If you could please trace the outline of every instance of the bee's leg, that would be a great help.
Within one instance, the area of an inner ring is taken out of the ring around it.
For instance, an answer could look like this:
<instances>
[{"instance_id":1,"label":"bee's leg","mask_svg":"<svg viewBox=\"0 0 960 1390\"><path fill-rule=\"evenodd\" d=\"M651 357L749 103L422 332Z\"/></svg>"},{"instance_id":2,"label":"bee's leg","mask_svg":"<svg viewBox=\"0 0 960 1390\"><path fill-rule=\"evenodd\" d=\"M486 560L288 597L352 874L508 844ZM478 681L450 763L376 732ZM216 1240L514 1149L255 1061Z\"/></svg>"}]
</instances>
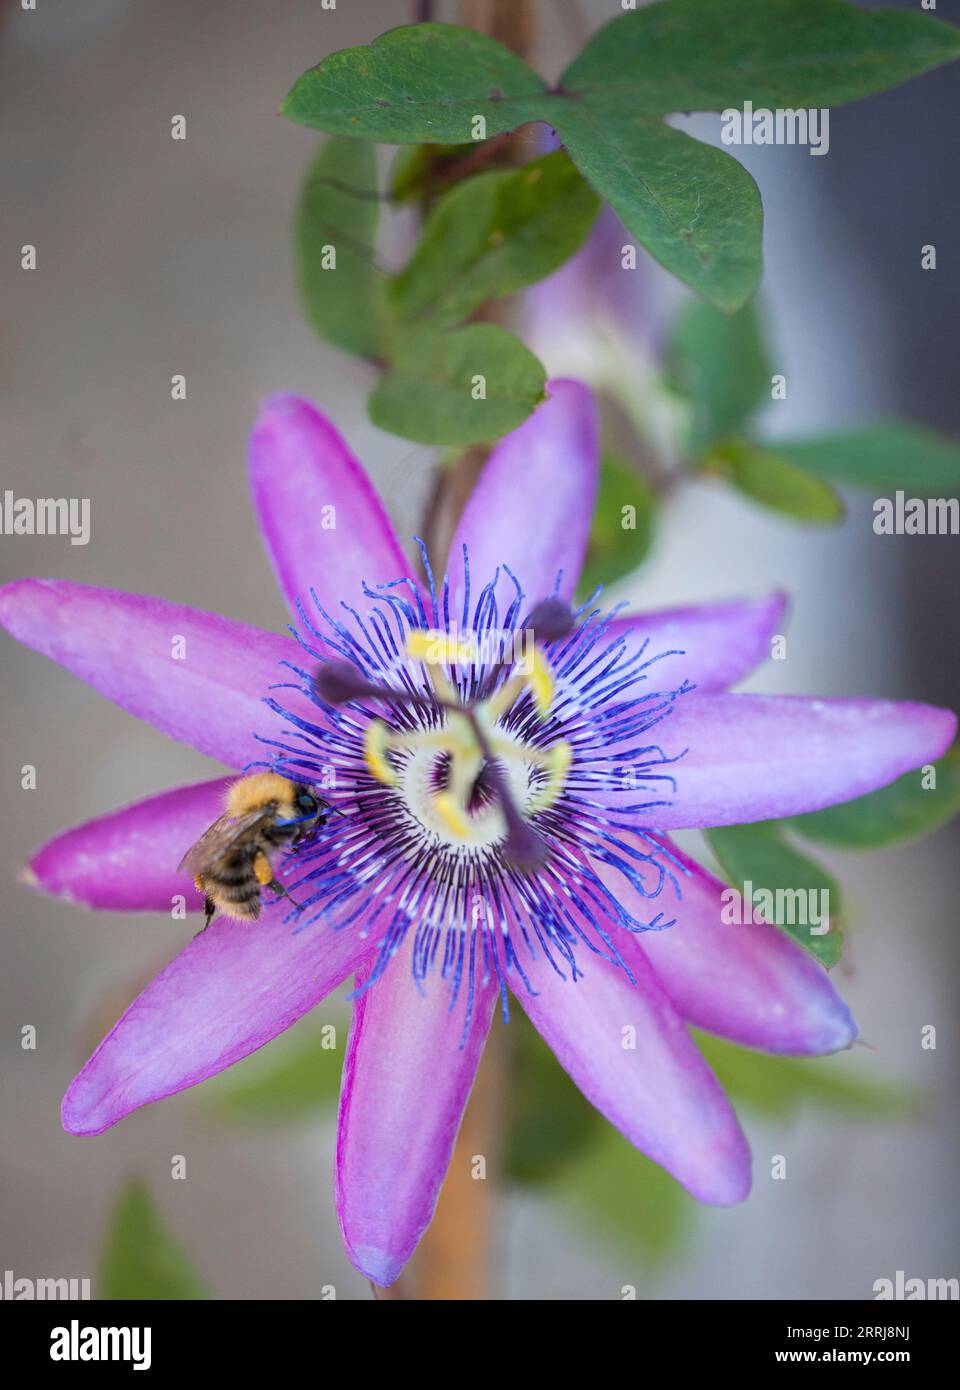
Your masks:
<instances>
[{"instance_id":1,"label":"bee's leg","mask_svg":"<svg viewBox=\"0 0 960 1390\"><path fill-rule=\"evenodd\" d=\"M195 935L198 936L204 932L209 926L212 919L216 911L216 904L207 896L205 896L204 903L205 920L203 925Z\"/></svg>"},{"instance_id":2,"label":"bee's leg","mask_svg":"<svg viewBox=\"0 0 960 1390\"><path fill-rule=\"evenodd\" d=\"M275 879L273 879L265 886L275 893L288 899L299 912L301 907L292 897L282 883Z\"/></svg>"},{"instance_id":3,"label":"bee's leg","mask_svg":"<svg viewBox=\"0 0 960 1390\"><path fill-rule=\"evenodd\" d=\"M258 882L276 894L287 898L300 911L299 906L287 891L285 887L276 879L269 861L266 855L261 850L255 857L253 863L253 870Z\"/></svg>"},{"instance_id":4,"label":"bee's leg","mask_svg":"<svg viewBox=\"0 0 960 1390\"><path fill-rule=\"evenodd\" d=\"M204 895L204 905L205 919L204 924L194 936L197 936L207 929L216 911L216 905L206 892L203 876L201 874L197 874L194 879L196 890Z\"/></svg>"}]
</instances>

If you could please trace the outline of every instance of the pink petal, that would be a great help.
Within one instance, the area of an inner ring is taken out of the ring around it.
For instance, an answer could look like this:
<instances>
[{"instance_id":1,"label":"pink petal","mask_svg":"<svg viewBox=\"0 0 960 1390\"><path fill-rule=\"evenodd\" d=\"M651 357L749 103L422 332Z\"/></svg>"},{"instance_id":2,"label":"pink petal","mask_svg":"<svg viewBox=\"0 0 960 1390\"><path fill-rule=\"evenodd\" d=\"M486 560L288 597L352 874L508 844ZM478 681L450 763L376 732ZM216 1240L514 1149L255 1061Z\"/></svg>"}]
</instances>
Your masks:
<instances>
[{"instance_id":1,"label":"pink petal","mask_svg":"<svg viewBox=\"0 0 960 1390\"><path fill-rule=\"evenodd\" d=\"M469 551L471 610L482 589L504 563L518 578L531 605L553 593L558 571L563 571L560 594L572 597L583 562L596 494L598 475L598 419L591 391L574 380L556 380L548 383L548 398L527 421L499 442L487 461L464 510L451 547L448 565L451 584L450 612L460 619L464 589L462 548L465 543Z\"/></svg>"},{"instance_id":2,"label":"pink petal","mask_svg":"<svg viewBox=\"0 0 960 1390\"><path fill-rule=\"evenodd\" d=\"M371 942L345 926L340 932L319 921L295 933L283 919L289 904L270 905L259 922L248 924L217 917L206 931L195 937L128 1008L69 1087L62 1105L62 1124L70 1134L98 1135L133 1110L173 1094L215 1075L283 1032L352 973L371 951Z\"/></svg>"},{"instance_id":3,"label":"pink petal","mask_svg":"<svg viewBox=\"0 0 960 1390\"><path fill-rule=\"evenodd\" d=\"M185 896L187 910L202 911L204 898L195 888L190 875L176 870L186 851L222 812L225 792L232 779L224 778L183 787L141 800L61 833L38 850L20 876L23 882L75 904L101 910L170 912L174 897Z\"/></svg>"},{"instance_id":4,"label":"pink petal","mask_svg":"<svg viewBox=\"0 0 960 1390\"><path fill-rule=\"evenodd\" d=\"M216 615L151 597L50 579L25 579L0 588L0 621L15 638L56 661L122 707L171 736L235 769L266 755L253 733L275 738L287 726L261 703L272 685L296 679L281 663L286 660L302 668L307 659L295 641ZM284 706L316 719L318 710L297 692L277 692ZM183 638L184 658L178 659L177 638Z\"/></svg>"},{"instance_id":5,"label":"pink petal","mask_svg":"<svg viewBox=\"0 0 960 1390\"><path fill-rule=\"evenodd\" d=\"M956 718L951 712L919 703L863 699L829 700L811 698L695 693L679 697L672 712L648 734L633 740L613 755L627 786L597 793L596 799L611 809L621 810L663 796L669 804L630 813L637 822L660 830L745 823L799 814L855 798L886 785L907 771L934 761L949 747L956 733ZM682 754L674 764L652 770L676 778L675 793L668 784L654 783L652 791L630 790L625 773L642 762L639 745L656 742L670 758Z\"/></svg>"},{"instance_id":6,"label":"pink petal","mask_svg":"<svg viewBox=\"0 0 960 1390\"><path fill-rule=\"evenodd\" d=\"M312 618L316 616L310 593L312 587L327 611L339 610L341 598L351 604L363 602L362 582L375 587L411 573L378 493L344 441L326 417L310 401L295 395L274 395L265 401L249 442L249 474L254 503L268 555L295 618L297 597Z\"/></svg>"},{"instance_id":7,"label":"pink petal","mask_svg":"<svg viewBox=\"0 0 960 1390\"><path fill-rule=\"evenodd\" d=\"M661 837L664 848L690 872L677 874L679 897L670 885L655 902L666 918L677 918L674 926L636 938L635 945L650 961L659 980L679 1013L690 1023L750 1047L786 1054L819 1055L850 1047L858 1030L822 965L773 924L731 925L722 919L724 885L677 849L666 837ZM621 877L606 879L628 911L635 916L649 915L651 905L625 885Z\"/></svg>"},{"instance_id":8,"label":"pink petal","mask_svg":"<svg viewBox=\"0 0 960 1390\"><path fill-rule=\"evenodd\" d=\"M744 600L687 607L614 619L609 625L609 640L622 635L628 639L632 652L646 640L646 657L679 650L680 655L667 655L649 669L647 680L651 688L666 690L678 688L685 679L696 685L699 692L722 690L736 683L771 656L770 639L782 631L786 612L786 596L779 593L757 600Z\"/></svg>"},{"instance_id":9,"label":"pink petal","mask_svg":"<svg viewBox=\"0 0 960 1390\"><path fill-rule=\"evenodd\" d=\"M576 982L561 978L544 962L530 976L536 996L519 987L515 997L585 1096L635 1146L665 1168L699 1200L716 1205L732 1205L745 1199L750 1187L750 1153L733 1110L653 972L638 951L629 961L637 982L633 985L621 969L584 950L578 959L584 976Z\"/></svg>"},{"instance_id":10,"label":"pink petal","mask_svg":"<svg viewBox=\"0 0 960 1390\"><path fill-rule=\"evenodd\" d=\"M431 1220L486 1038L497 993L495 982L477 980L473 1004L473 1016L465 1045L461 1048L466 1016L466 982L452 1010L450 984L434 974L425 979L421 994L412 976L409 946L404 946L375 984L357 1000L348 1046L341 1093L336 1178L337 1210L347 1251L356 1267L377 1285L393 1284Z\"/></svg>"}]
</instances>

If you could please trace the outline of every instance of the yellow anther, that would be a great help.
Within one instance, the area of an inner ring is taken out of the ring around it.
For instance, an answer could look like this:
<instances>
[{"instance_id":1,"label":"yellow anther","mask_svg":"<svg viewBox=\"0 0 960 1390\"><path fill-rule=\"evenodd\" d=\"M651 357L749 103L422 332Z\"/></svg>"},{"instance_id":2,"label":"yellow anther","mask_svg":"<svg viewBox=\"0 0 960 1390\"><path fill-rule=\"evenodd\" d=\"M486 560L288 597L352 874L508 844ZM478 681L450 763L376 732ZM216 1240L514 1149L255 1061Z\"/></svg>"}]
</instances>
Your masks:
<instances>
[{"instance_id":1,"label":"yellow anther","mask_svg":"<svg viewBox=\"0 0 960 1390\"><path fill-rule=\"evenodd\" d=\"M528 686L531 690L537 711L541 718L546 718L555 695L555 680L549 663L540 649L534 646L529 657L529 670L515 672L486 703L485 710L490 721L494 722L506 713Z\"/></svg>"},{"instance_id":2,"label":"yellow anther","mask_svg":"<svg viewBox=\"0 0 960 1390\"><path fill-rule=\"evenodd\" d=\"M408 654L415 659L420 660L431 666L440 665L451 665L476 661L478 656L476 645L472 640L459 641L438 630L422 629L411 632L408 636L406 646Z\"/></svg>"},{"instance_id":3,"label":"yellow anther","mask_svg":"<svg viewBox=\"0 0 960 1390\"><path fill-rule=\"evenodd\" d=\"M396 774L387 759L386 754L390 744L390 730L382 720L374 719L367 726L364 736L364 756L367 766L375 778L382 783L389 786L395 785L397 780Z\"/></svg>"},{"instance_id":4,"label":"yellow anther","mask_svg":"<svg viewBox=\"0 0 960 1390\"><path fill-rule=\"evenodd\" d=\"M469 824L463 809L449 792L444 791L436 794L433 799L434 807L450 830L461 839L465 839L469 836L470 830Z\"/></svg>"},{"instance_id":5,"label":"yellow anther","mask_svg":"<svg viewBox=\"0 0 960 1390\"><path fill-rule=\"evenodd\" d=\"M503 684L483 706L484 711L490 723L494 723L509 710L522 693L527 680L521 675L514 675Z\"/></svg>"},{"instance_id":6,"label":"yellow anther","mask_svg":"<svg viewBox=\"0 0 960 1390\"><path fill-rule=\"evenodd\" d=\"M553 700L555 684L551 667L541 651L535 645L532 650L531 670L528 679L539 714L542 718L546 718Z\"/></svg>"}]
</instances>

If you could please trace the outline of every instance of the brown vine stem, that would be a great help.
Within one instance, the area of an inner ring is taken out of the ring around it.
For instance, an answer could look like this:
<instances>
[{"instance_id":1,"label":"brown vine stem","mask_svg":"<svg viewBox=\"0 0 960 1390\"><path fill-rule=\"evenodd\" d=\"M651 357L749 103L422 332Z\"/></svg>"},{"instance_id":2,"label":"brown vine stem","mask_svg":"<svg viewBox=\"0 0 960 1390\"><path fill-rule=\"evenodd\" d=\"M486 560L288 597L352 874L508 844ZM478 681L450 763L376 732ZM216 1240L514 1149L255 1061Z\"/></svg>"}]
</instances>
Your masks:
<instances>
[{"instance_id":1,"label":"brown vine stem","mask_svg":"<svg viewBox=\"0 0 960 1390\"><path fill-rule=\"evenodd\" d=\"M440 572L462 510L475 484L488 452L484 445L469 447L452 465L439 469L426 509L425 534L431 559ZM536 0L461 0L461 19L464 25L490 35L512 49L527 61L532 61L536 29ZM520 132L485 142L486 158L491 156L490 146L495 146L493 153L497 163L523 163L530 155L530 137ZM487 304L476 316L480 321L502 322L507 315L503 302ZM461 177L473 172L475 165L471 157L465 157L458 172ZM444 177L449 181L457 166L448 166Z\"/></svg>"},{"instance_id":2,"label":"brown vine stem","mask_svg":"<svg viewBox=\"0 0 960 1390\"><path fill-rule=\"evenodd\" d=\"M395 1297L434 1301L489 1299L494 1269L499 1152L506 1079L506 1052L504 1028L495 1016L432 1223L400 1282ZM435 486L428 502L423 532L432 556L443 561L460 514L487 455L483 447L468 448L454 464L438 470ZM530 61L535 41L536 0L462 0L460 19L467 26L496 38ZM498 143L497 158L519 158L523 148L522 136ZM501 305L487 306L481 317L491 321L503 314ZM470 173L473 167L470 163L458 173Z\"/></svg>"}]
</instances>

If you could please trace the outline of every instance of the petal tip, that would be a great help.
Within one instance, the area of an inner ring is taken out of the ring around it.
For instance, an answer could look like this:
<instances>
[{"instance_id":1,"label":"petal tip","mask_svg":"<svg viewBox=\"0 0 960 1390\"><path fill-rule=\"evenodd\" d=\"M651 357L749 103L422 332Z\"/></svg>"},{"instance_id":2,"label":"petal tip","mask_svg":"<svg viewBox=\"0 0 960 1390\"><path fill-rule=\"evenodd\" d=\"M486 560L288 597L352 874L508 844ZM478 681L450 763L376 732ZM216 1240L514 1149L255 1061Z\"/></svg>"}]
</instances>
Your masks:
<instances>
[{"instance_id":1,"label":"petal tip","mask_svg":"<svg viewBox=\"0 0 960 1390\"><path fill-rule=\"evenodd\" d=\"M39 889L43 886L33 868L32 864L28 863L20 868L17 872L16 876L17 882L27 887L34 889Z\"/></svg>"},{"instance_id":2,"label":"petal tip","mask_svg":"<svg viewBox=\"0 0 960 1390\"><path fill-rule=\"evenodd\" d=\"M939 718L941 745L937 757L944 755L956 739L958 726L958 717L953 711L937 707L934 707Z\"/></svg>"},{"instance_id":3,"label":"petal tip","mask_svg":"<svg viewBox=\"0 0 960 1390\"><path fill-rule=\"evenodd\" d=\"M587 384L573 377L554 377L547 380L546 389L549 398L558 395L566 395L572 398L578 397L582 403L593 404L593 392Z\"/></svg>"},{"instance_id":4,"label":"petal tip","mask_svg":"<svg viewBox=\"0 0 960 1390\"><path fill-rule=\"evenodd\" d=\"M33 596L41 592L50 585L53 581L32 577L26 577L0 586L0 624L13 636L19 640L20 625L17 620L23 616L23 609Z\"/></svg>"},{"instance_id":5,"label":"petal tip","mask_svg":"<svg viewBox=\"0 0 960 1390\"><path fill-rule=\"evenodd\" d=\"M69 864L65 865L62 855L56 854L65 836L59 836L37 850L32 859L19 869L16 876L18 882L32 890L79 908L84 909L102 905L83 895L83 888L79 882L74 882L70 871L73 866Z\"/></svg>"},{"instance_id":6,"label":"petal tip","mask_svg":"<svg viewBox=\"0 0 960 1390\"><path fill-rule=\"evenodd\" d=\"M952 710L922 702L909 701L903 702L877 702L877 708L890 710L899 716L903 765L898 775L934 761L945 755L956 739L958 724L957 716Z\"/></svg>"},{"instance_id":7,"label":"petal tip","mask_svg":"<svg viewBox=\"0 0 960 1390\"><path fill-rule=\"evenodd\" d=\"M790 965L791 1001L786 1010L786 1017L795 1021L787 1036L771 1036L769 1047L762 1043L757 1044L764 1050L790 1055L823 1056L849 1049L859 1035L859 1029L846 1003L837 990L825 967L797 942L781 937L779 942L784 963Z\"/></svg>"},{"instance_id":8,"label":"petal tip","mask_svg":"<svg viewBox=\"0 0 960 1390\"><path fill-rule=\"evenodd\" d=\"M738 1126L737 1132L738 1141L718 1156L716 1164L707 1178L695 1187L691 1185L689 1190L703 1204L719 1207L731 1207L743 1203L748 1197L752 1188L752 1156L746 1140Z\"/></svg>"},{"instance_id":9,"label":"petal tip","mask_svg":"<svg viewBox=\"0 0 960 1390\"><path fill-rule=\"evenodd\" d=\"M771 623L778 623L789 614L790 596L786 590L777 589L770 592L765 598L758 601L765 608Z\"/></svg>"},{"instance_id":10,"label":"petal tip","mask_svg":"<svg viewBox=\"0 0 960 1390\"><path fill-rule=\"evenodd\" d=\"M71 1084L64 1096L61 1105L61 1125L64 1131L73 1137L94 1137L109 1127L110 1122L99 1124L89 1115L78 1101L76 1094L78 1078Z\"/></svg>"},{"instance_id":11,"label":"petal tip","mask_svg":"<svg viewBox=\"0 0 960 1390\"><path fill-rule=\"evenodd\" d=\"M573 378L562 377L549 379L546 384L544 400L538 410L552 405L563 408L588 431L590 444L595 448L598 442L594 437L599 429L599 416L595 397L592 389L586 384Z\"/></svg>"},{"instance_id":12,"label":"petal tip","mask_svg":"<svg viewBox=\"0 0 960 1390\"><path fill-rule=\"evenodd\" d=\"M316 406L306 397L290 392L271 392L260 399L257 422L267 419L284 416L302 411L319 414Z\"/></svg>"},{"instance_id":13,"label":"petal tip","mask_svg":"<svg viewBox=\"0 0 960 1390\"><path fill-rule=\"evenodd\" d=\"M261 398L249 437L248 461L254 471L258 463L262 464L264 457L263 451L277 446L282 438L282 432L291 428L296 429L309 407L309 402L294 395L279 393L274 393Z\"/></svg>"},{"instance_id":14,"label":"petal tip","mask_svg":"<svg viewBox=\"0 0 960 1390\"><path fill-rule=\"evenodd\" d=\"M395 1283L402 1271L403 1265L390 1253L373 1246L350 1247L347 1249L352 1262L359 1272L379 1287L388 1287Z\"/></svg>"},{"instance_id":15,"label":"petal tip","mask_svg":"<svg viewBox=\"0 0 960 1390\"><path fill-rule=\"evenodd\" d=\"M835 1007L826 1012L814 1041L814 1045L809 1050L813 1055L826 1055L850 1049L858 1038L860 1030L847 1007L837 995Z\"/></svg>"},{"instance_id":16,"label":"petal tip","mask_svg":"<svg viewBox=\"0 0 960 1390\"><path fill-rule=\"evenodd\" d=\"M730 1208L743 1204L748 1198L752 1189L752 1176L748 1171L746 1176L721 1187L711 1194L704 1195L699 1199L703 1204L721 1208Z\"/></svg>"}]
</instances>

